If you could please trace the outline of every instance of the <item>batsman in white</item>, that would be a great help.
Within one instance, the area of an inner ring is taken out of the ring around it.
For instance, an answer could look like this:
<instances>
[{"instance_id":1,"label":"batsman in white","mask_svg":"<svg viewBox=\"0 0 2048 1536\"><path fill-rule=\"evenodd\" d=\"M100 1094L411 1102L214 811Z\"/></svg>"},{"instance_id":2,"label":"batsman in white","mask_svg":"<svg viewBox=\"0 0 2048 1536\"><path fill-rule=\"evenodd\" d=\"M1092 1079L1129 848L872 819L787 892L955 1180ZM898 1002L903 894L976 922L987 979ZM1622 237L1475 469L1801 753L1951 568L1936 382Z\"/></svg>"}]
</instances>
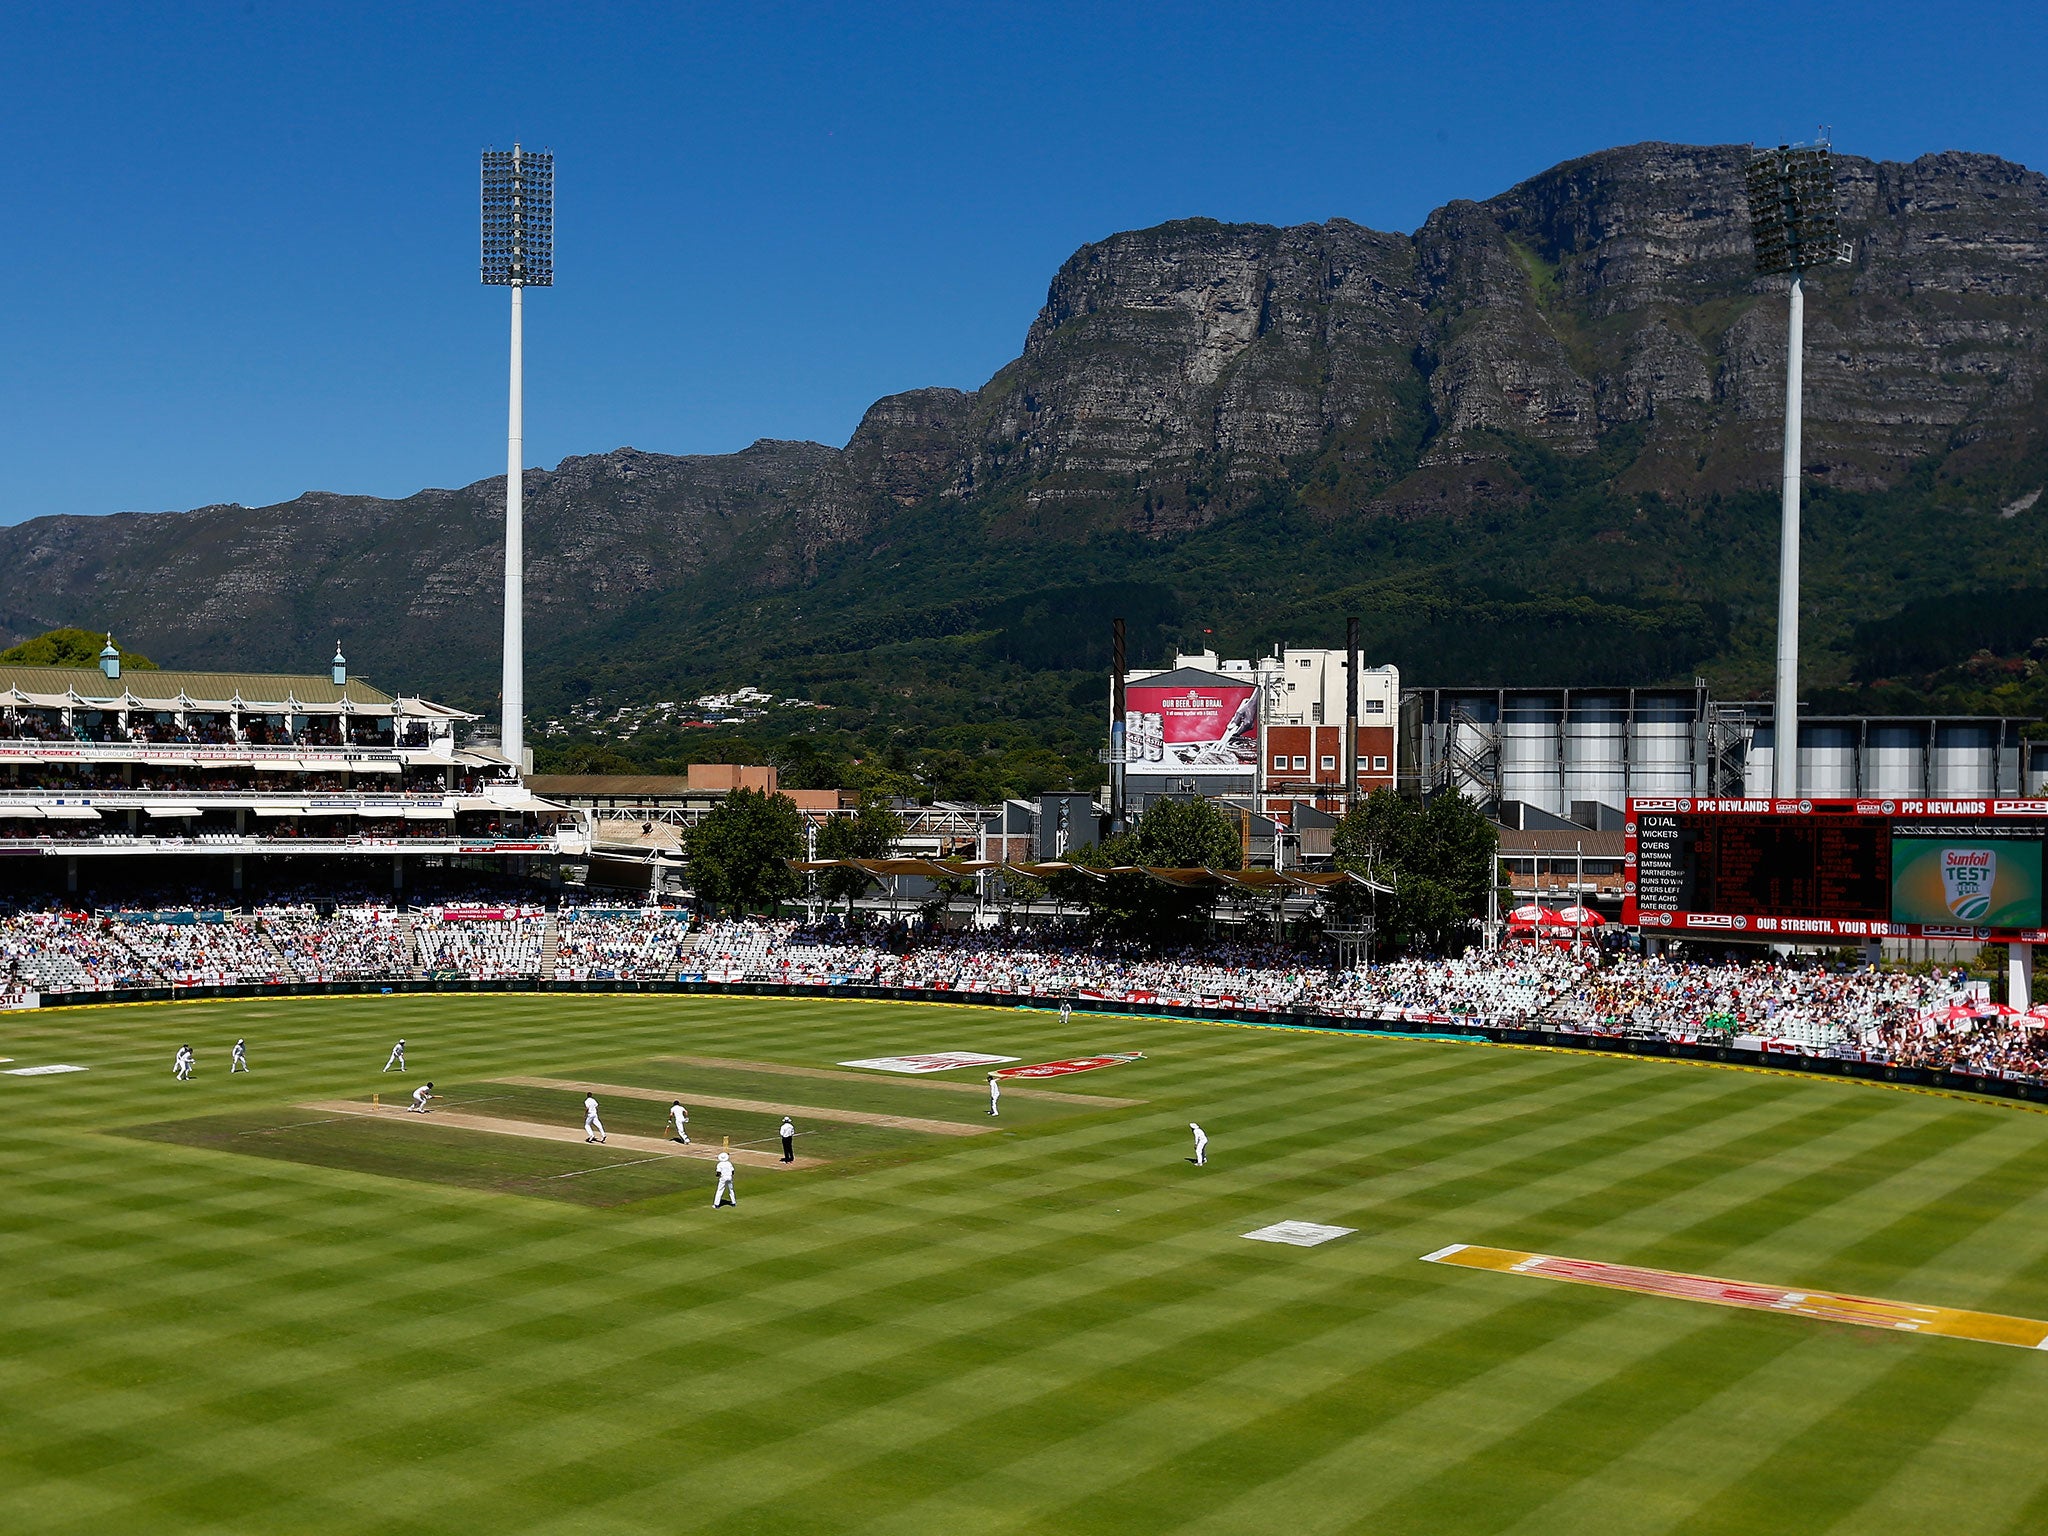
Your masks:
<instances>
[{"instance_id":1,"label":"batsman in white","mask_svg":"<svg viewBox=\"0 0 2048 1536\"><path fill-rule=\"evenodd\" d=\"M715 1166L717 1181L713 1205L715 1209L724 1204L737 1205L737 1198L733 1188L734 1166L727 1151L720 1151Z\"/></svg>"},{"instance_id":2,"label":"batsman in white","mask_svg":"<svg viewBox=\"0 0 2048 1536\"><path fill-rule=\"evenodd\" d=\"M433 1084L429 1081L416 1088L413 1093L409 1112L428 1114L428 1103L432 1096Z\"/></svg>"},{"instance_id":3,"label":"batsman in white","mask_svg":"<svg viewBox=\"0 0 2048 1536\"><path fill-rule=\"evenodd\" d=\"M673 1102L669 1114L673 1127L673 1139L685 1145L691 1144L688 1132L688 1111L678 1100Z\"/></svg>"},{"instance_id":4,"label":"batsman in white","mask_svg":"<svg viewBox=\"0 0 2048 1536\"><path fill-rule=\"evenodd\" d=\"M246 1058L245 1040L238 1038L233 1047L232 1053L231 1074L235 1072L248 1072L249 1068Z\"/></svg>"},{"instance_id":5,"label":"batsman in white","mask_svg":"<svg viewBox=\"0 0 2048 1536\"><path fill-rule=\"evenodd\" d=\"M1189 1127L1194 1137L1194 1155L1192 1161L1198 1166L1206 1166L1206 1149L1208 1142L1207 1134L1198 1123L1190 1122Z\"/></svg>"},{"instance_id":6,"label":"batsman in white","mask_svg":"<svg viewBox=\"0 0 2048 1536\"><path fill-rule=\"evenodd\" d=\"M594 1095L587 1093L584 1102L586 1116L584 1128L586 1133L586 1143L594 1142L602 1143L606 1140L605 1132L599 1117L599 1105Z\"/></svg>"},{"instance_id":7,"label":"batsman in white","mask_svg":"<svg viewBox=\"0 0 2048 1536\"><path fill-rule=\"evenodd\" d=\"M406 1071L405 1056L405 1040L401 1037L395 1044L383 1071L397 1070L401 1072Z\"/></svg>"}]
</instances>

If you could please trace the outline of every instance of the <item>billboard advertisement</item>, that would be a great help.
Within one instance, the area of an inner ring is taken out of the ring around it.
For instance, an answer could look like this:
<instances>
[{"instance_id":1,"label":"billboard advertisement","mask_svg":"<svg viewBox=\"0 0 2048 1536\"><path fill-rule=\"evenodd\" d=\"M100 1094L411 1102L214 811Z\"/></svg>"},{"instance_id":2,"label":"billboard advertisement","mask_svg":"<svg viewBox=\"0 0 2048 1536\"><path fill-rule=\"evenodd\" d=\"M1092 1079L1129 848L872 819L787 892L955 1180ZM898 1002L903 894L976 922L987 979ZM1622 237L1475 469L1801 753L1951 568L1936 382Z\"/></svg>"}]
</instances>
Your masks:
<instances>
[{"instance_id":1,"label":"billboard advertisement","mask_svg":"<svg viewBox=\"0 0 2048 1536\"><path fill-rule=\"evenodd\" d=\"M1894 837L1891 846L1891 920L1900 923L1970 925L2033 930L2042 926L2042 846L2040 842L1949 837Z\"/></svg>"},{"instance_id":2,"label":"billboard advertisement","mask_svg":"<svg viewBox=\"0 0 2048 1536\"><path fill-rule=\"evenodd\" d=\"M1654 934L1806 941L1914 937L2044 943L2043 846L2048 840L2048 799L1745 799L1679 796L1631 799L1625 829L1623 921Z\"/></svg>"},{"instance_id":3,"label":"billboard advertisement","mask_svg":"<svg viewBox=\"0 0 2048 1536\"><path fill-rule=\"evenodd\" d=\"M1193 776L1252 773L1258 765L1258 689L1250 680L1238 681L1181 673L1128 684L1125 691L1125 748L1127 764L1135 771L1159 771Z\"/></svg>"}]
</instances>

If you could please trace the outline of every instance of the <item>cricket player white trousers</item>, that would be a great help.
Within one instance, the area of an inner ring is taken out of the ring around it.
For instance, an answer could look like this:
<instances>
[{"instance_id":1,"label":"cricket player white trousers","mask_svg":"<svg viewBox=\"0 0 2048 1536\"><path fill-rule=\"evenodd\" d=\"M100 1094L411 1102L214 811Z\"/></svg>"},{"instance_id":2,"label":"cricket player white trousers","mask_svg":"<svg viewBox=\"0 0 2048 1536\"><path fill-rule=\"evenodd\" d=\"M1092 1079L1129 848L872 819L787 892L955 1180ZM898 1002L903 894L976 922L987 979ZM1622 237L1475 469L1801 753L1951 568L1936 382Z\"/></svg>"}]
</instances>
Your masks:
<instances>
[{"instance_id":1,"label":"cricket player white trousers","mask_svg":"<svg viewBox=\"0 0 2048 1536\"><path fill-rule=\"evenodd\" d=\"M606 1134L599 1118L595 1114L587 1116L585 1125L586 1139L603 1139Z\"/></svg>"},{"instance_id":2,"label":"cricket player white trousers","mask_svg":"<svg viewBox=\"0 0 2048 1536\"><path fill-rule=\"evenodd\" d=\"M402 1049L394 1048L383 1071L398 1070L405 1071L405 1061Z\"/></svg>"},{"instance_id":3,"label":"cricket player white trousers","mask_svg":"<svg viewBox=\"0 0 2048 1536\"><path fill-rule=\"evenodd\" d=\"M713 1202L714 1209L727 1203L737 1206L737 1199L733 1187L733 1180L728 1176L721 1176L718 1181Z\"/></svg>"}]
</instances>

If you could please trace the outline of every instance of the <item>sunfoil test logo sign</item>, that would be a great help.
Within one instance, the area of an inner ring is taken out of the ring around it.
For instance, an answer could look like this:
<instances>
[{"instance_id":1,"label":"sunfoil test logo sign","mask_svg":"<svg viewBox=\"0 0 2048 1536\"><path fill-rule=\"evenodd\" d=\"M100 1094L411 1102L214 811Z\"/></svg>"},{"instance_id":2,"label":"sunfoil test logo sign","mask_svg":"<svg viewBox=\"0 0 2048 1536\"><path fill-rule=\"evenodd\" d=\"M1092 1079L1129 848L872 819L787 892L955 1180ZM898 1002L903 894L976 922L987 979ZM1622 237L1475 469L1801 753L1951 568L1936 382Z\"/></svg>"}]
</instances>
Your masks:
<instances>
[{"instance_id":1,"label":"sunfoil test logo sign","mask_svg":"<svg viewBox=\"0 0 2048 1536\"><path fill-rule=\"evenodd\" d=\"M2042 922L2042 843L2029 839L1928 838L1896 837L1892 843L1892 921L1923 924L1961 924L1997 928L2038 928Z\"/></svg>"},{"instance_id":2,"label":"sunfoil test logo sign","mask_svg":"<svg viewBox=\"0 0 2048 1536\"><path fill-rule=\"evenodd\" d=\"M1946 904L1955 917L1965 922L1976 924L1984 922L1990 910L1997 865L1997 854L1993 850L1946 848L1941 852L1941 868Z\"/></svg>"}]
</instances>

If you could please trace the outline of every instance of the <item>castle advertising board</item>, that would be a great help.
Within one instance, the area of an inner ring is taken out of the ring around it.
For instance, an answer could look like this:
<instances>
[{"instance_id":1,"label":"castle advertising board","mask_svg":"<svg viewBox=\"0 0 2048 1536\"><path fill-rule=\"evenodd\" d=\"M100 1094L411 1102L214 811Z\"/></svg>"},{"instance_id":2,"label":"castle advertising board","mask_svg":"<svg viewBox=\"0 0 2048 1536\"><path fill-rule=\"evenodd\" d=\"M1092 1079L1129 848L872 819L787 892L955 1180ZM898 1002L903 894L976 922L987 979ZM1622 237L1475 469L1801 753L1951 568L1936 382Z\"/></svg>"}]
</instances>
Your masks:
<instances>
[{"instance_id":1,"label":"castle advertising board","mask_svg":"<svg viewBox=\"0 0 2048 1536\"><path fill-rule=\"evenodd\" d=\"M1258 689L1253 683L1183 671L1128 684L1125 690L1125 754L1129 769L1195 777L1252 773L1258 765Z\"/></svg>"}]
</instances>

